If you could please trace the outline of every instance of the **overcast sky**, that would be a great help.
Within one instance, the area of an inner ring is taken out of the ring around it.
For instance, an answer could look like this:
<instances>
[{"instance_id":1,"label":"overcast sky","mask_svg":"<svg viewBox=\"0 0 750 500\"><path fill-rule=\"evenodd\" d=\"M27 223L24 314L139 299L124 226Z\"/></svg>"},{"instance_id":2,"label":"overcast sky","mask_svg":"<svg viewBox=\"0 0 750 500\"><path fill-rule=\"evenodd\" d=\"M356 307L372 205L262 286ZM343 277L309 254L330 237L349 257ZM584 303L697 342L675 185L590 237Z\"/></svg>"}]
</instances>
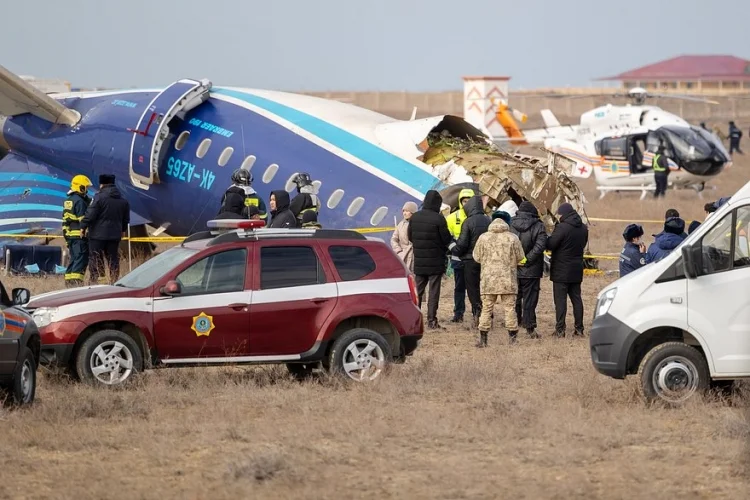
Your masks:
<instances>
[{"instance_id":1,"label":"overcast sky","mask_svg":"<svg viewBox=\"0 0 750 500\"><path fill-rule=\"evenodd\" d=\"M184 77L208 78L216 85L311 91L340 90L390 90L433 91L462 89L462 75L509 75L511 89L562 86L588 86L594 78L610 75L681 54L728 54L750 59L750 1L646 0L613 1L609 0L483 0L459 1L437 0L296 0L6 0L2 8L2 65L19 74L66 79L75 87L163 86Z\"/></svg>"}]
</instances>

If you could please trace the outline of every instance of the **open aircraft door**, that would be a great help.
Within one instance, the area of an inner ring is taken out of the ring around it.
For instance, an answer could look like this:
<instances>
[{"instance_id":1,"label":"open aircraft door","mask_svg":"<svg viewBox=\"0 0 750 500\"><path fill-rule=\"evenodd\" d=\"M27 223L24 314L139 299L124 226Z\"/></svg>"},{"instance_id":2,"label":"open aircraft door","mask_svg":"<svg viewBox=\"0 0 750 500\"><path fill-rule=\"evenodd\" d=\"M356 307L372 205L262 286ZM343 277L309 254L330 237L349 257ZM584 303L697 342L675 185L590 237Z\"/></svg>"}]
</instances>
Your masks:
<instances>
[{"instance_id":1,"label":"open aircraft door","mask_svg":"<svg viewBox=\"0 0 750 500\"><path fill-rule=\"evenodd\" d=\"M131 149L129 170L132 184L137 187L148 191L150 184L159 183L159 166L161 162L162 148L169 135L169 124L173 118L188 112L204 102L208 99L212 84L209 80L182 79L170 85L153 98L149 106L141 116L135 129L129 129L133 134Z\"/></svg>"}]
</instances>

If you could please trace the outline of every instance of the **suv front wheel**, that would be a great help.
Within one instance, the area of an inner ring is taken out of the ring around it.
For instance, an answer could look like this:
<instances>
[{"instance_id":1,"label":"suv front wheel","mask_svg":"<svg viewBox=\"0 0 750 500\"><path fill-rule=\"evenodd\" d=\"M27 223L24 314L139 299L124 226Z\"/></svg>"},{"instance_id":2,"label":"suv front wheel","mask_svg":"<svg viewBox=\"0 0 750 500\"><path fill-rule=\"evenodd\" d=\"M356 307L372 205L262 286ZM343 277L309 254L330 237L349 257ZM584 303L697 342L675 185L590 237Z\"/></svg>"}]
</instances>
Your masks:
<instances>
[{"instance_id":1,"label":"suv front wheel","mask_svg":"<svg viewBox=\"0 0 750 500\"><path fill-rule=\"evenodd\" d=\"M79 377L82 381L108 385L120 385L131 379L134 374L138 372L142 364L142 354L136 343L129 335L117 330L103 330L95 333L82 344L76 356L76 370Z\"/></svg>"},{"instance_id":2,"label":"suv front wheel","mask_svg":"<svg viewBox=\"0 0 750 500\"><path fill-rule=\"evenodd\" d=\"M390 346L383 336L372 330L360 328L347 331L335 341L330 354L330 372L346 376L353 380L361 382L376 380L388 366L393 358Z\"/></svg>"}]
</instances>

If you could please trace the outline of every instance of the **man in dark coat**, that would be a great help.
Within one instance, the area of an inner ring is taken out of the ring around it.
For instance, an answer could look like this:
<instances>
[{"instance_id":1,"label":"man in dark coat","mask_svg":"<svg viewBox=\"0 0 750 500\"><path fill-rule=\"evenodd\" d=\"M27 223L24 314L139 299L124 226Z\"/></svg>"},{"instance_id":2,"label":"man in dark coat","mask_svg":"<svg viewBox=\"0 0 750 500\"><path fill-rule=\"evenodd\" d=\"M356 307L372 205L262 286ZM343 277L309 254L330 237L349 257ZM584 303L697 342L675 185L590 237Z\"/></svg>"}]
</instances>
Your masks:
<instances>
[{"instance_id":1,"label":"man in dark coat","mask_svg":"<svg viewBox=\"0 0 750 500\"><path fill-rule=\"evenodd\" d=\"M647 253L647 262L657 262L663 259L685 240L687 235L684 231L685 227L685 223L683 219L679 217L671 217L665 221L663 232L655 236L655 240L649 247Z\"/></svg>"},{"instance_id":2,"label":"man in dark coat","mask_svg":"<svg viewBox=\"0 0 750 500\"><path fill-rule=\"evenodd\" d=\"M441 328L437 320L437 314L441 285L441 279L446 269L447 263L447 252L455 246L445 218L440 213L442 202L442 196L436 190L431 190L426 193L422 208L411 217L407 232L407 237L412 243L414 258L414 271L420 309L425 290L429 284L428 299L427 328L432 329Z\"/></svg>"},{"instance_id":3,"label":"man in dark coat","mask_svg":"<svg viewBox=\"0 0 750 500\"><path fill-rule=\"evenodd\" d=\"M581 294L581 284L583 280L583 259L585 248L588 242L588 229L583 223L579 215L569 203L563 203L558 209L557 213L559 220L553 232L547 239L547 249L551 251L550 268L550 279L553 283L553 293L556 315L556 327L555 336L564 338L566 331L567 298L569 297L573 308L576 336L583 336L584 332L583 320L584 312Z\"/></svg>"},{"instance_id":4,"label":"man in dark coat","mask_svg":"<svg viewBox=\"0 0 750 500\"><path fill-rule=\"evenodd\" d=\"M473 328L477 328L482 308L480 289L481 267L473 258L473 251L479 237L487 231L491 220L489 216L485 214L481 196L474 196L467 201L464 207L467 218L462 224L460 234L455 246L452 250L452 254L460 258L463 266L466 288L472 308L473 320Z\"/></svg>"},{"instance_id":5,"label":"man in dark coat","mask_svg":"<svg viewBox=\"0 0 750 500\"><path fill-rule=\"evenodd\" d=\"M109 283L113 284L119 278L119 247L123 234L127 232L130 219L130 209L128 201L121 194L115 184L115 175L104 174L99 176L100 191L95 195L84 216L80 225L89 241L89 249L91 256L90 277L91 283L96 284L106 282L104 265L106 259L110 272Z\"/></svg>"},{"instance_id":6,"label":"man in dark coat","mask_svg":"<svg viewBox=\"0 0 750 500\"><path fill-rule=\"evenodd\" d=\"M547 236L544 225L539 216L537 208L530 201L523 201L520 205L516 214L511 220L510 231L520 239L525 255L525 262L517 269L518 291L516 303L516 312L520 325L525 327L527 333L530 338L540 338L537 332L536 309L538 304L541 279L543 275L544 259L544 251L546 250Z\"/></svg>"},{"instance_id":7,"label":"man in dark coat","mask_svg":"<svg viewBox=\"0 0 750 500\"><path fill-rule=\"evenodd\" d=\"M271 192L269 203L272 216L271 222L268 227L273 228L297 228L297 219L290 209L290 200L289 193L284 190L276 190Z\"/></svg>"}]
</instances>

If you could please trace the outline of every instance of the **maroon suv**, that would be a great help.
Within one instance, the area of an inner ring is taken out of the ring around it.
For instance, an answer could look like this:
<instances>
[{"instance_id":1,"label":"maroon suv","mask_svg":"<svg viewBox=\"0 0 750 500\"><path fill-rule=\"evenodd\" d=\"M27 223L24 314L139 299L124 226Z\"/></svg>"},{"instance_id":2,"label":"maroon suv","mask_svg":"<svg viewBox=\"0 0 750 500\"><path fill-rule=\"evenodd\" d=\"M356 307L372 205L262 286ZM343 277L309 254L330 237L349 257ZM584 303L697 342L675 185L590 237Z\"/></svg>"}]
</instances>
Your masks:
<instances>
[{"instance_id":1,"label":"maroon suv","mask_svg":"<svg viewBox=\"0 0 750 500\"><path fill-rule=\"evenodd\" d=\"M181 244L158 254L111 286L95 286L51 292L33 297L27 305L42 335L42 364L61 364L82 379L110 385L123 383L139 370L159 365L215 365L221 363L285 363L294 376L308 375L317 365L357 380L374 380L388 363L412 354L423 334L422 314L418 308L415 284L405 265L386 244L353 231L302 229L251 229L252 221L213 221L214 226L241 227L226 231L206 231L190 236Z\"/></svg>"}]
</instances>

